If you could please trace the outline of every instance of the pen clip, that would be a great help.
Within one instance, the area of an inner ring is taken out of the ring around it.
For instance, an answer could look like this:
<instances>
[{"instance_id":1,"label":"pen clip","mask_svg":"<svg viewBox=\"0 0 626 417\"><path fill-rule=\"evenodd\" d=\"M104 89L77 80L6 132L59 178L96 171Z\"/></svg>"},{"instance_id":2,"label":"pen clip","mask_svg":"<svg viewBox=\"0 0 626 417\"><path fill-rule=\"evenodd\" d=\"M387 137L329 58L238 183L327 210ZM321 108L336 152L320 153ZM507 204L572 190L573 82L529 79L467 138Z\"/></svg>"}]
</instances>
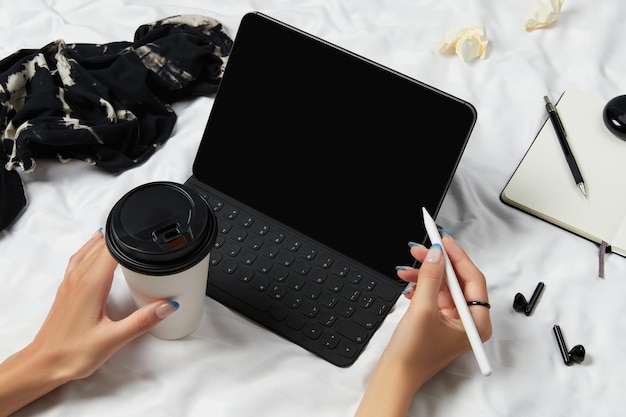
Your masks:
<instances>
[{"instance_id":1,"label":"pen clip","mask_svg":"<svg viewBox=\"0 0 626 417\"><path fill-rule=\"evenodd\" d=\"M554 120L558 125L557 129L560 129L562 133L566 136L566 132L564 126L558 113L555 106L553 105L548 96L544 96L544 99L546 103L546 108L549 114Z\"/></svg>"}]
</instances>

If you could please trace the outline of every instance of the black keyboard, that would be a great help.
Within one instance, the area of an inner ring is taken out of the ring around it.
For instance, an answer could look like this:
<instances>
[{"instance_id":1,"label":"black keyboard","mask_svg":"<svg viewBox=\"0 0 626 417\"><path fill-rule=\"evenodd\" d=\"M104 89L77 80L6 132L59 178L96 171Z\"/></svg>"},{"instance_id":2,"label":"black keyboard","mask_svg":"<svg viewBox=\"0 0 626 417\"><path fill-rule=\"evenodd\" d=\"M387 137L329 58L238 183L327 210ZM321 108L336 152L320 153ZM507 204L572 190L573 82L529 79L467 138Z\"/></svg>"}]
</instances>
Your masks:
<instances>
[{"instance_id":1,"label":"black keyboard","mask_svg":"<svg viewBox=\"0 0 626 417\"><path fill-rule=\"evenodd\" d=\"M215 246L211 252L209 274L206 295L333 364L344 367L354 363L401 294L406 284L371 272L321 244L297 233L285 226L216 192L207 192L199 184L188 183L201 193L215 212L218 222L218 230Z\"/></svg>"}]
</instances>

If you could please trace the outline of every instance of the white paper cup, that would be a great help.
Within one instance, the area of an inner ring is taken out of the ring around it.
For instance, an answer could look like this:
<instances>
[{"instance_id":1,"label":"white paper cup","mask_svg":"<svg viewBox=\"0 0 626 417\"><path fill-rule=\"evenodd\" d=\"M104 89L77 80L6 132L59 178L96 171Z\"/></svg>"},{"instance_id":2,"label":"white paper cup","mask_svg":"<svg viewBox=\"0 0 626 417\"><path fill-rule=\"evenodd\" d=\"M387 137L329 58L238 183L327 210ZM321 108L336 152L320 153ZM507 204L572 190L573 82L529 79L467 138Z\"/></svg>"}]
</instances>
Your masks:
<instances>
[{"instance_id":1,"label":"white paper cup","mask_svg":"<svg viewBox=\"0 0 626 417\"><path fill-rule=\"evenodd\" d=\"M176 300L180 305L179 309L156 326L150 333L164 339L178 339L188 336L197 329L203 313L209 265L210 251L214 244L217 231L217 221L215 215L206 202L195 190L180 184L162 181L145 184L130 191L114 205L107 220L105 238L110 252L120 265L127 284L138 308L158 299Z\"/></svg>"}]
</instances>

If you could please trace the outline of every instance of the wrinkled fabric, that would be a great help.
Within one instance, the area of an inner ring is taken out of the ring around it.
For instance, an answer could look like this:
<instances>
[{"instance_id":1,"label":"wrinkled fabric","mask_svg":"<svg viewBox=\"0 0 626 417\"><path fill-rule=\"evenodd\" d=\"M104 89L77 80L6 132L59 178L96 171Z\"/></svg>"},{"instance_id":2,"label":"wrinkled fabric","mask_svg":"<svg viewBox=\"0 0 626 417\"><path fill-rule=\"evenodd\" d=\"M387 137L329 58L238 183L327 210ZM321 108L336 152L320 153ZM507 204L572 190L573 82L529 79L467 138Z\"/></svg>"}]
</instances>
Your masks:
<instances>
[{"instance_id":1,"label":"wrinkled fabric","mask_svg":"<svg viewBox=\"0 0 626 417\"><path fill-rule=\"evenodd\" d=\"M0 231L5 228L16 218L25 206L27 202L25 196L22 181L17 171L6 171L0 168ZM3 167L7 162L5 154L0 151L0 163Z\"/></svg>"},{"instance_id":2,"label":"wrinkled fabric","mask_svg":"<svg viewBox=\"0 0 626 417\"><path fill-rule=\"evenodd\" d=\"M56 158L61 161L79 159L115 174L143 163L169 138L176 121L176 115L170 106L173 102L195 96L209 96L217 91L227 57L232 47L232 41L217 20L199 15L178 15L140 26L136 31L133 42L120 41L105 44L67 43L58 39L41 48L20 50L0 61L0 127L3 153L0 177L0 227L5 228L26 204L22 182L15 172L17 168L27 173L35 170L39 158Z\"/></svg>"},{"instance_id":3,"label":"wrinkled fabric","mask_svg":"<svg viewBox=\"0 0 626 417\"><path fill-rule=\"evenodd\" d=\"M472 352L467 352L422 386L405 413L406 417L619 417L625 415L626 364L620 360L626 352L626 259L616 254L605 254L605 279L598 278L598 245L503 204L498 197L548 117L543 96L557 98L568 88L578 88L609 100L626 92L626 54L621 53L621 40L626 39L626 1L565 1L558 21L548 28L527 33L523 27L531 1L385 0L159 0L44 0L0 3L0 59L24 45L40 46L60 36L72 41L130 40L139 24L192 10L219 19L230 34L235 35L246 12L261 9L272 16L471 103L477 109L477 122L436 220L470 256L487 278L494 335L484 343L494 374L482 377ZM412 301L401 296L355 364L348 368L336 367L206 296L201 324L193 335L180 341L165 341L148 334L131 341L88 378L68 383L14 414L19 417L353 417L375 366ZM134 186L165 179L182 183L189 178L213 99L200 98L174 104L178 120L167 144L142 165L114 176L80 161L68 164L40 161L34 174L24 175L29 207L13 225L0 234L0 361L30 343L47 315L70 258L105 222L112 206ZM464 62L459 56L438 53L433 49L447 29L483 24L490 39L486 58ZM439 155L403 153L375 164L363 164L363 170L379 170L381 183L394 181L384 164L411 164L414 168L414 187L407 188L406 194L418 193L440 174L421 166ZM136 309L121 269L116 267L106 311L117 321ZM296 172L285 172L280 155L270 160L259 160L258 169L272 170L285 187L285 198L309 191ZM564 365L552 325L559 324L568 349L583 344L588 356L582 364ZM343 144L351 150L347 158L358 158L361 146L384 146L384 136L338 137L334 153ZM546 286L530 317L511 308L518 291L529 301L539 280ZM267 43L263 65L279 66L294 56L284 43ZM438 126L426 122L405 133L407 141L440 141ZM317 143L295 137L284 153L293 159ZM407 204L404 192L387 202L368 192L363 204ZM310 56L310 64L318 67L320 77L332 77L335 65ZM370 106L385 106L379 97L380 84L374 80L362 86L371 93ZM315 217L317 204L345 205L343 201L311 198L311 210L293 215ZM385 218L366 218L363 228L385 228L391 223ZM232 160L232 170L215 175L237 175L237 155L214 155ZM386 242L354 240L355 248ZM325 162L320 161L319 179L333 181L325 175ZM280 78L267 80L268 97ZM309 121L328 125L328 136L336 131L322 118ZM412 230L406 230L406 242L417 239ZM212 140L239 140L213 134ZM385 120L363 120L379 126ZM417 224L421 207L415 207ZM387 276L397 277L393 267Z\"/></svg>"}]
</instances>

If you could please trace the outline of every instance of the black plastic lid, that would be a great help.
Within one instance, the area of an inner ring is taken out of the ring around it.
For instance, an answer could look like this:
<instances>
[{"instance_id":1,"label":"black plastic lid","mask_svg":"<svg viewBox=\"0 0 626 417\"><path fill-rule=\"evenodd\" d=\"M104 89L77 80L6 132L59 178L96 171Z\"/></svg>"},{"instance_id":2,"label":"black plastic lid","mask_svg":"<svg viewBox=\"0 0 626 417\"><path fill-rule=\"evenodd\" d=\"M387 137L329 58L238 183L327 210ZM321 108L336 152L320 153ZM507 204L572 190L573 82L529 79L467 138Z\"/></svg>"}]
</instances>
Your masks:
<instances>
[{"instance_id":1,"label":"black plastic lid","mask_svg":"<svg viewBox=\"0 0 626 417\"><path fill-rule=\"evenodd\" d=\"M122 265L130 270L149 275L168 275L186 270L204 259L213 247L217 232L217 221L215 215L206 202L196 191L186 186L172 182L162 181L144 184L128 192L115 204L108 216L105 234L106 243L113 257Z\"/></svg>"}]
</instances>

